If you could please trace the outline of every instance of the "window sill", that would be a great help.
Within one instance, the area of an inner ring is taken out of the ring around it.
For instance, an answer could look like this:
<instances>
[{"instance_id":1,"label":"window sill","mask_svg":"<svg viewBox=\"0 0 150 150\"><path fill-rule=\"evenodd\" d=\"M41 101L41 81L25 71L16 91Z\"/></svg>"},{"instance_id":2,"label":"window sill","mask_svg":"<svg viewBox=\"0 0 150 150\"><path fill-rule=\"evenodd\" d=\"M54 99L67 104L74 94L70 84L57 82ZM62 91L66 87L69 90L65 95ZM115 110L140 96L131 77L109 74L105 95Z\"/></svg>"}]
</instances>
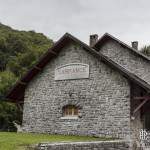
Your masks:
<instances>
[{"instance_id":1,"label":"window sill","mask_svg":"<svg viewBox=\"0 0 150 150\"><path fill-rule=\"evenodd\" d=\"M60 118L65 120L66 119L72 120L75 120L79 118L78 116L65 116L63 117Z\"/></svg>"}]
</instances>

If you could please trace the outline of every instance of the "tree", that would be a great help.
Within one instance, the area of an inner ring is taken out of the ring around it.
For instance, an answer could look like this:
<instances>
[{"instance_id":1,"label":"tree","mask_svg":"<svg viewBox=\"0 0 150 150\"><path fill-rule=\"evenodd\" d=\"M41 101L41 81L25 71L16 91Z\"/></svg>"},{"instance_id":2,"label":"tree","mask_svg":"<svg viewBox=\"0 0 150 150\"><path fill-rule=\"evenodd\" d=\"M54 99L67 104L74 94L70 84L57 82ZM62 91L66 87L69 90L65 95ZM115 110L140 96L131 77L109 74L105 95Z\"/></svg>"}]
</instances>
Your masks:
<instances>
[{"instance_id":1,"label":"tree","mask_svg":"<svg viewBox=\"0 0 150 150\"><path fill-rule=\"evenodd\" d=\"M46 51L53 45L53 41L41 33L37 33L34 31L21 31L15 30L8 26L4 25L0 22L0 130L15 130L15 128L13 125L12 121L17 121L18 123L21 122L22 118L22 112L13 104L6 102L6 101L5 97L8 91L22 75L34 65L42 54Z\"/></svg>"},{"instance_id":2,"label":"tree","mask_svg":"<svg viewBox=\"0 0 150 150\"><path fill-rule=\"evenodd\" d=\"M16 122L21 123L22 119L21 120L22 112L19 111L15 105L15 104L10 103L2 101L0 101L0 130L7 131L14 131L17 129L14 126L13 121L18 121Z\"/></svg>"},{"instance_id":3,"label":"tree","mask_svg":"<svg viewBox=\"0 0 150 150\"><path fill-rule=\"evenodd\" d=\"M4 99L6 94L12 85L17 81L17 77L11 72L7 71L3 71L5 72L0 72L0 99Z\"/></svg>"},{"instance_id":4,"label":"tree","mask_svg":"<svg viewBox=\"0 0 150 150\"><path fill-rule=\"evenodd\" d=\"M141 48L141 52L146 55L149 56L150 56L150 45L148 46L143 46L145 47Z\"/></svg>"}]
</instances>

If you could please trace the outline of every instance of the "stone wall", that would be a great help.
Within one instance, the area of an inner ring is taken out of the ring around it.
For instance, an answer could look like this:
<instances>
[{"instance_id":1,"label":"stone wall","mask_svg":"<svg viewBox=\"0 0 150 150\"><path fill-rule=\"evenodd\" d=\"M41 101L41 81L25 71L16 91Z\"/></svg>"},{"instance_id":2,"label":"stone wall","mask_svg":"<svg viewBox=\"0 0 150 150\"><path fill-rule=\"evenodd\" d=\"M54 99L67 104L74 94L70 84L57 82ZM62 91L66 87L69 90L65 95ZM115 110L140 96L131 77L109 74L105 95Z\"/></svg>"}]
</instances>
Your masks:
<instances>
[{"instance_id":1,"label":"stone wall","mask_svg":"<svg viewBox=\"0 0 150 150\"><path fill-rule=\"evenodd\" d=\"M110 40L105 44L104 44L102 48L98 51L101 51L99 52L107 56L117 63L122 66L129 71L135 74L142 79L150 84L150 61L141 57L137 54L131 50L128 49L122 46L116 42L111 40Z\"/></svg>"},{"instance_id":2,"label":"stone wall","mask_svg":"<svg viewBox=\"0 0 150 150\"><path fill-rule=\"evenodd\" d=\"M112 40L109 40L100 48L99 53L101 53L106 56L110 58L117 63L122 66L127 70L133 73L146 82L150 84L150 61L141 57L133 51L124 47L118 43ZM141 115L141 109L135 114L134 115L134 119L132 116L131 125L131 130L134 136L134 138L140 139L137 138L141 137L139 135L140 128L141 130L144 126L143 127L144 122L143 117L145 117ZM132 84L131 87L131 96L132 94L131 101L131 112L133 112L133 110L142 102L139 100L135 100L132 98L140 96L147 95L146 91L145 91L139 87L139 86ZM143 93L140 92L144 91Z\"/></svg>"},{"instance_id":3,"label":"stone wall","mask_svg":"<svg viewBox=\"0 0 150 150\"><path fill-rule=\"evenodd\" d=\"M24 131L29 132L49 133L54 134L62 134L100 136L105 136L124 137L129 136L130 128L130 86L126 78L125 78L95 57L78 45L73 43L63 48L57 57L50 61L48 65L44 69L41 73L36 76L30 83L26 89L25 94L24 106L23 121L23 127ZM90 77L87 79L70 80L56 81L54 79L54 71L56 67L67 64L69 63L82 63L89 64L90 68ZM66 119L62 118L62 108L67 104L72 104L78 106L79 108L80 117L75 119Z\"/></svg>"},{"instance_id":4,"label":"stone wall","mask_svg":"<svg viewBox=\"0 0 150 150\"><path fill-rule=\"evenodd\" d=\"M42 143L44 144L40 143L36 149L37 150L107 150L105 149L110 150L131 150L131 146L130 148L128 142L118 141L106 141L104 142L81 142L65 143L44 143L46 144Z\"/></svg>"}]
</instances>

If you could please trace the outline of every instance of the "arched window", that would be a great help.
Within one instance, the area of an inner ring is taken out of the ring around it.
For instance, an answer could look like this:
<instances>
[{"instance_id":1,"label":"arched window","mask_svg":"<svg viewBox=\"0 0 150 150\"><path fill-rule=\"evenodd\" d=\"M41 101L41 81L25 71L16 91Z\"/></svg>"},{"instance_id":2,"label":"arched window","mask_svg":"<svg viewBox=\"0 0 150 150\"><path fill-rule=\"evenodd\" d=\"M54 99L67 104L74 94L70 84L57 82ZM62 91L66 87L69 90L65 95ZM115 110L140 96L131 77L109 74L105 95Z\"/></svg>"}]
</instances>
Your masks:
<instances>
[{"instance_id":1,"label":"arched window","mask_svg":"<svg viewBox=\"0 0 150 150\"><path fill-rule=\"evenodd\" d=\"M68 105L64 107L63 108L63 116L78 116L78 107L77 107L73 105Z\"/></svg>"}]
</instances>

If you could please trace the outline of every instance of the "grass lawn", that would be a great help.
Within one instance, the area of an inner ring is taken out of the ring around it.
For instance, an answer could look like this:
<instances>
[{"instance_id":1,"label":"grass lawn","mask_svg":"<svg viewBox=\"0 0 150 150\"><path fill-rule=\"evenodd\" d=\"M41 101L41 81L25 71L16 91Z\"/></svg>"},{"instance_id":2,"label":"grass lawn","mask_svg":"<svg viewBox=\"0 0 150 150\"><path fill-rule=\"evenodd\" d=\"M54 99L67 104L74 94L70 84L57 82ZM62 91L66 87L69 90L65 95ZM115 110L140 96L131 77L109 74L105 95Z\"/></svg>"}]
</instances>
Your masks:
<instances>
[{"instance_id":1,"label":"grass lawn","mask_svg":"<svg viewBox=\"0 0 150 150\"><path fill-rule=\"evenodd\" d=\"M72 136L54 135L42 134L24 133L6 132L0 132L0 150L25 150L25 148L27 145L40 143L41 142L52 142L69 141L90 141L110 140L112 139L104 138L96 138L92 137L78 136Z\"/></svg>"}]
</instances>

